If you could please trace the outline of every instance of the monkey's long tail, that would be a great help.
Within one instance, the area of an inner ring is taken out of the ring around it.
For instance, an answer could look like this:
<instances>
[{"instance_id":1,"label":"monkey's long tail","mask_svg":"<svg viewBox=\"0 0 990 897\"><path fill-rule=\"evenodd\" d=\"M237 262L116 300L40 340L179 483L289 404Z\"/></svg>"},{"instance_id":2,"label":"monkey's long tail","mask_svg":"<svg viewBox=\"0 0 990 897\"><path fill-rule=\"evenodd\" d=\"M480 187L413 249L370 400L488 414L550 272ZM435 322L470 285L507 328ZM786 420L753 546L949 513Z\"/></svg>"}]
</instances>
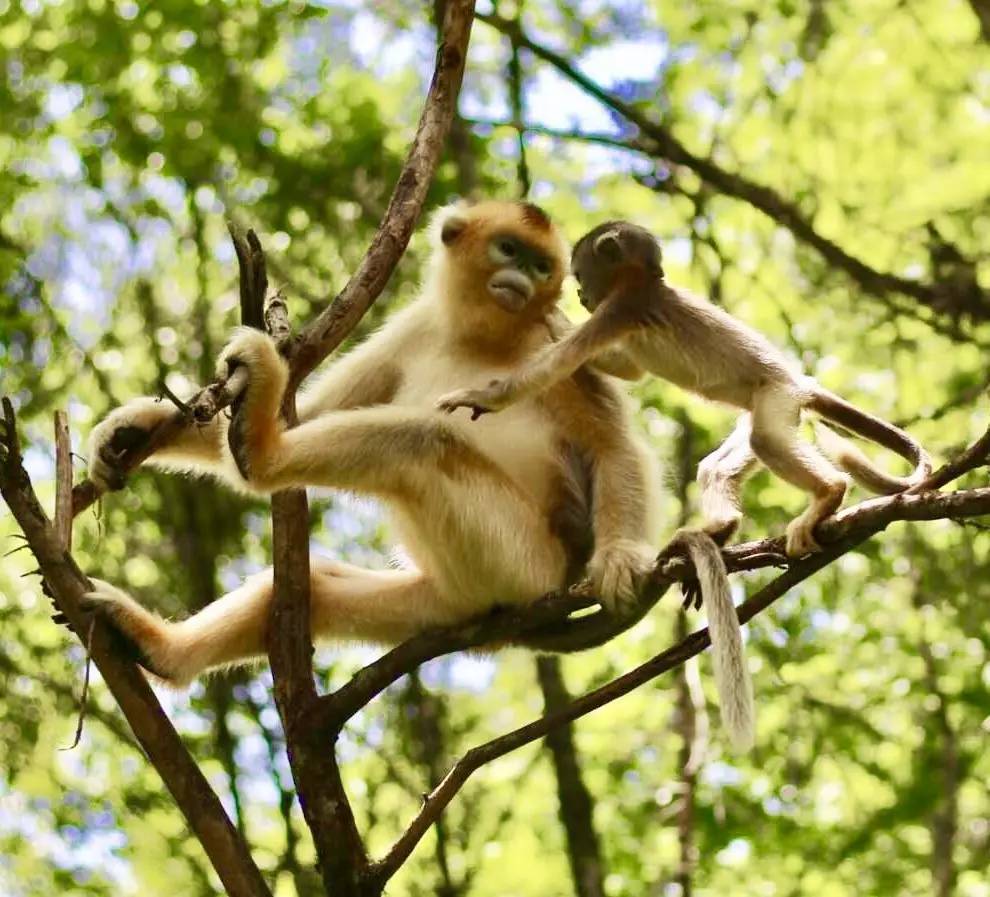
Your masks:
<instances>
[{"instance_id":1,"label":"monkey's long tail","mask_svg":"<svg viewBox=\"0 0 990 897\"><path fill-rule=\"evenodd\" d=\"M907 477L891 475L877 467L861 450L826 426L817 426L817 433L822 449L841 467L864 487L877 494L896 494L922 481L931 473L932 463L928 454L909 434L899 428L856 407L816 384L807 407L824 418L896 453L914 465L914 471Z\"/></svg>"},{"instance_id":2,"label":"monkey's long tail","mask_svg":"<svg viewBox=\"0 0 990 897\"><path fill-rule=\"evenodd\" d=\"M752 747L755 729L753 688L746 661L740 626L732 600L726 568L719 548L708 534L697 530L681 530L675 538L684 546L696 569L708 618L714 662L714 673L720 704L720 712L723 723L735 748L741 751Z\"/></svg>"}]
</instances>

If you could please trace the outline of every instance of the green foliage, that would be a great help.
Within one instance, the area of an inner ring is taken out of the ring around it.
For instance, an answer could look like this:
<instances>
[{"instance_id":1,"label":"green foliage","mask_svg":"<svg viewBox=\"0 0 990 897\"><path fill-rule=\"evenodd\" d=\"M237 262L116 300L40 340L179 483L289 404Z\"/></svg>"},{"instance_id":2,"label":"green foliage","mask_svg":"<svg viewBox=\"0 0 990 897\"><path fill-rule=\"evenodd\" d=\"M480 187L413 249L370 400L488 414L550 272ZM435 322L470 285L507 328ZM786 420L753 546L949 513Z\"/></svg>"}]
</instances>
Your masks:
<instances>
[{"instance_id":1,"label":"green foliage","mask_svg":"<svg viewBox=\"0 0 990 897\"><path fill-rule=\"evenodd\" d=\"M343 285L371 238L412 137L432 58L434 36L425 5L279 2L0 1L0 392L15 396L35 482L51 482L51 410L68 407L76 443L111 405L167 382L180 395L210 378L214 358L236 316L235 267L224 218L256 227L297 322L307 319ZM698 778L694 824L697 893L987 896L990 697L990 537L984 529L945 522L894 528L793 591L748 628L759 711L759 745L750 757L729 756L716 723L709 659L699 665L713 726ZM691 150L794 200L825 238L878 270L935 281L955 276L946 245L972 261L985 290L990 284L987 47L969 4L957 1L601 3L528 4L526 29L671 129ZM574 238L605 217L636 218L662 237L670 279L706 293L770 336L827 385L874 412L906 423L936 455L950 453L986 429L986 325L957 309L926 307L905 295L873 295L783 225L702 183L695 173L622 149L531 134L525 138L534 194ZM220 894L214 873L97 680L82 742L70 753L84 651L53 623L24 551L0 565L0 892L21 895ZM509 651L493 658L451 658L426 666L416 684L400 683L359 717L341 744L349 789L371 849L384 850L456 755L542 711L529 656ZM76 524L76 557L85 570L127 586L165 614L183 614L206 603L271 557L265 508L207 484L145 473ZM608 896L673 895L680 850L676 817L684 797L672 678L663 679L581 721L575 732L602 842ZM391 895L572 895L552 767L534 746L480 771L390 887ZM278 897L319 895L311 844L294 798L267 670L229 673L162 699L248 839ZM641 424L670 471L693 465L728 433L732 415L650 380L637 386ZM524 52L527 115L536 123L630 136L631 130ZM324 551L360 563L385 565L388 542L377 509L336 495L317 503L313 539ZM461 151L445 158L430 203L451 197L470 156L483 193L514 195L518 146L513 128L477 126ZM589 689L654 654L673 639L673 598L626 636L563 665L572 691ZM477 23L461 107L465 118L504 119L506 43ZM780 532L802 497L762 475L747 485L745 538ZM412 295L424 255L419 238L357 338ZM356 649L318 654L324 684L339 683L372 654ZM672 479L663 507L671 530L692 510L693 490ZM935 886L945 821L952 820L953 892ZM17 547L12 520L0 515L0 551Z\"/></svg>"}]
</instances>

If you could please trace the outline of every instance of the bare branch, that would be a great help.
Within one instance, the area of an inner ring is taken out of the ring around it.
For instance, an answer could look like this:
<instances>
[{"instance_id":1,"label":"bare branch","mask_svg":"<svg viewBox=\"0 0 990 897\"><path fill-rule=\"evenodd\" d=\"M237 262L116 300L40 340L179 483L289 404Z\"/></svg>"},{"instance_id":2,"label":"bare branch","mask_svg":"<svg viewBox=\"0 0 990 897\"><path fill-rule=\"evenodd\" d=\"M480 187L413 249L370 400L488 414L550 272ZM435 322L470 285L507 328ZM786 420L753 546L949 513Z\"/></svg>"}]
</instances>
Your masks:
<instances>
[{"instance_id":1,"label":"bare branch","mask_svg":"<svg viewBox=\"0 0 990 897\"><path fill-rule=\"evenodd\" d=\"M72 460L71 441L67 413L60 410L54 412L54 439L56 454L56 485L55 512L53 522L56 538L64 550L71 550L73 516L72 511Z\"/></svg>"},{"instance_id":2,"label":"bare branch","mask_svg":"<svg viewBox=\"0 0 990 897\"><path fill-rule=\"evenodd\" d=\"M474 14L474 0L448 0L445 5L441 44L438 49L436 66L429 93L413 144L391 198L383 220L358 270L328 308L302 332L293 358L291 382L296 385L344 340L385 287L409 241L433 178L454 113L463 76L467 47Z\"/></svg>"},{"instance_id":3,"label":"bare branch","mask_svg":"<svg viewBox=\"0 0 990 897\"><path fill-rule=\"evenodd\" d=\"M451 0L446 5L441 44L438 49L436 67L414 141L391 198L383 220L359 268L328 308L304 329L290 352L290 393L347 336L384 289L404 251L421 212L453 116L462 79L474 9L474 0ZM188 424L184 415L180 411L149 434L148 442L125 453L117 467L123 475L131 472ZM197 421L206 422L237 398L232 376L230 384L219 381L201 390L189 403ZM92 505L102 494L93 482L85 480L74 488L73 505L75 515ZM239 265L248 265L249 283L268 283L253 260L250 236L239 244L235 236ZM257 326L263 326L263 319L259 317Z\"/></svg>"},{"instance_id":4,"label":"bare branch","mask_svg":"<svg viewBox=\"0 0 990 897\"><path fill-rule=\"evenodd\" d=\"M708 629L694 633L637 668L575 700L565 707L468 751L426 799L421 810L386 855L371 867L377 880L384 882L397 870L471 775L483 765L544 736L554 729L584 716L617 699L702 652L711 644ZM916 520L990 513L990 487L945 495L929 493L923 496L897 496L865 502L827 521L820 532L824 541L829 541L824 550L800 561L738 607L739 622L745 623L764 610L793 587L895 520Z\"/></svg>"},{"instance_id":5,"label":"bare branch","mask_svg":"<svg viewBox=\"0 0 990 897\"><path fill-rule=\"evenodd\" d=\"M990 464L990 427L982 437L974 443L957 457L932 473L926 480L909 490L912 493L916 493L939 489L973 469Z\"/></svg>"},{"instance_id":6,"label":"bare branch","mask_svg":"<svg viewBox=\"0 0 990 897\"><path fill-rule=\"evenodd\" d=\"M360 671L335 693L321 697L313 724L327 737L333 738L347 720L388 687L422 663L451 652L488 644L512 644L556 652L580 651L603 644L641 620L674 583L688 580L695 575L690 563L682 556L668 556L662 551L653 574L633 613L620 617L601 611L572 618L573 614L598 604L597 599L578 588L549 595L528 606L497 611L455 626L428 631L400 645ZM966 519L990 514L990 487L947 493L902 494L871 499L844 510L823 523L817 532L825 550L792 563L770 586L786 590L898 520ZM783 550L782 537L734 545L722 551L730 572L749 571L779 565Z\"/></svg>"}]
</instances>

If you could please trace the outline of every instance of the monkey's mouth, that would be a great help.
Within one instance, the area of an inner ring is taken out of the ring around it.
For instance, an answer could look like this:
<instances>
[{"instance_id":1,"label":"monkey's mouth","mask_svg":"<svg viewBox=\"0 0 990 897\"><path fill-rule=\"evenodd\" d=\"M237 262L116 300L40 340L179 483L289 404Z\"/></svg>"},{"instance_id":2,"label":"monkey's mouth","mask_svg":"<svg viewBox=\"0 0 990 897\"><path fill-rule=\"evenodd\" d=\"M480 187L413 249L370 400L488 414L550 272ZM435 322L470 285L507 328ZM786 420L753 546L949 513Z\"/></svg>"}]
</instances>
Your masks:
<instances>
[{"instance_id":1,"label":"monkey's mouth","mask_svg":"<svg viewBox=\"0 0 990 897\"><path fill-rule=\"evenodd\" d=\"M527 305L534 292L530 279L519 271L508 269L496 272L490 279L488 283L488 290L499 306L510 313L518 313Z\"/></svg>"}]
</instances>

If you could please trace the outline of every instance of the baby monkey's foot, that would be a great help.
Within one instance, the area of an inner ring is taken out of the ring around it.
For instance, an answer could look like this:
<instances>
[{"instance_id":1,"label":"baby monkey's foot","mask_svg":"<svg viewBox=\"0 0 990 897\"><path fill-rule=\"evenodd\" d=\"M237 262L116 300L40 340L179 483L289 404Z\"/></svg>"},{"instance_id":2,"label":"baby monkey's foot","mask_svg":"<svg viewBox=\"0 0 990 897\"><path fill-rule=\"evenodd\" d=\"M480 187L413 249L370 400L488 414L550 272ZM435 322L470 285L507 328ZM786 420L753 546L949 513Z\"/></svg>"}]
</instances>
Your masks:
<instances>
[{"instance_id":1,"label":"baby monkey's foot","mask_svg":"<svg viewBox=\"0 0 990 897\"><path fill-rule=\"evenodd\" d=\"M844 479L838 479L834 482L826 484L816 495L811 505L788 525L786 532L786 553L791 558L798 558L822 550L815 536L815 531L819 524L836 512L840 507L848 485Z\"/></svg>"},{"instance_id":2,"label":"baby monkey's foot","mask_svg":"<svg viewBox=\"0 0 990 897\"><path fill-rule=\"evenodd\" d=\"M435 404L438 409L451 413L460 407L470 408L472 412L471 419L476 420L485 413L496 412L506 406L506 381L494 380L485 388L470 388L455 390L440 397Z\"/></svg>"},{"instance_id":3,"label":"baby monkey's foot","mask_svg":"<svg viewBox=\"0 0 990 897\"><path fill-rule=\"evenodd\" d=\"M803 519L799 517L789 523L786 532L786 553L789 558L794 559L818 552L821 548L814 535L814 528L817 522Z\"/></svg>"}]
</instances>

